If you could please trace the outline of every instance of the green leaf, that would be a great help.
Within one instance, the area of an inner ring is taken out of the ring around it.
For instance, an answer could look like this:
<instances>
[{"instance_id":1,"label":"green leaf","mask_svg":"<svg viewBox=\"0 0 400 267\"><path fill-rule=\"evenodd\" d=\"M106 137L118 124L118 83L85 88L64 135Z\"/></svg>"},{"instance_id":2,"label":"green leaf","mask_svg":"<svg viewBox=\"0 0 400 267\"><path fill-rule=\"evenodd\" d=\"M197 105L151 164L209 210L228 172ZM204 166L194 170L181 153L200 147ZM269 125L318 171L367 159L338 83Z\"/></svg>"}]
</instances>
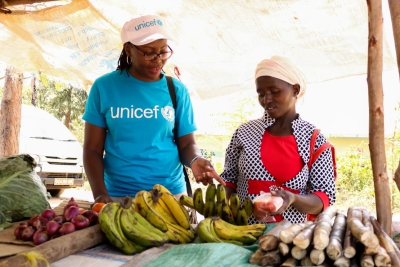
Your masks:
<instances>
[{"instance_id":1,"label":"green leaf","mask_svg":"<svg viewBox=\"0 0 400 267\"><path fill-rule=\"evenodd\" d=\"M13 156L0 159L0 210L5 218L6 221L17 221L32 217L33 215L41 213L44 210L50 208L50 205L47 199L47 191L40 178L33 169L37 165L31 156L24 154L21 155Z\"/></svg>"}]
</instances>

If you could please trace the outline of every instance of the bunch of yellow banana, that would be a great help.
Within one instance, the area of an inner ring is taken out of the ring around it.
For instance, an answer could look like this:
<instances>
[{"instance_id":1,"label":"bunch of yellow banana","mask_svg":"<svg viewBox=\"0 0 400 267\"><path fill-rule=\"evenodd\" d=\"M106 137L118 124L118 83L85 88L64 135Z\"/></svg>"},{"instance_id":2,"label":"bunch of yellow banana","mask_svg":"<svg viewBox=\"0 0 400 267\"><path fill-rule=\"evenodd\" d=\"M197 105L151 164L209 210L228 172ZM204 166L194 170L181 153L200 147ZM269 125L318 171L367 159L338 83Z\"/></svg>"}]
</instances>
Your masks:
<instances>
[{"instance_id":1,"label":"bunch of yellow banana","mask_svg":"<svg viewBox=\"0 0 400 267\"><path fill-rule=\"evenodd\" d=\"M138 192L135 197L135 210L142 215L148 222L161 231L167 236L170 242L175 243L189 243L193 241L195 237L195 232L189 221L190 217L188 212L184 206L171 194L169 190L160 184L156 184L151 191L142 190Z\"/></svg>"},{"instance_id":2,"label":"bunch of yellow banana","mask_svg":"<svg viewBox=\"0 0 400 267\"><path fill-rule=\"evenodd\" d=\"M236 193L233 193L227 200L225 188L222 184L214 185L216 184L211 184L206 188L205 199L203 197L203 191L200 187L194 191L193 198L186 196L180 198L180 203L183 205L194 209L206 218L213 216L218 216L228 223L236 225L248 225L248 218L253 212L253 204L250 197L246 197L242 203Z\"/></svg>"},{"instance_id":3,"label":"bunch of yellow banana","mask_svg":"<svg viewBox=\"0 0 400 267\"><path fill-rule=\"evenodd\" d=\"M208 217L203 220L198 224L197 229L197 233L200 238L203 242L212 243L230 243L238 245L250 245L254 243L264 232L266 228L266 224L256 224L243 226L239 226L231 224L223 220L217 216Z\"/></svg>"},{"instance_id":4,"label":"bunch of yellow banana","mask_svg":"<svg viewBox=\"0 0 400 267\"><path fill-rule=\"evenodd\" d=\"M139 253L145 249L151 247L160 246L169 241L167 235L152 225L135 210L135 205L130 197L126 197L122 202L112 202L105 205L99 213L99 223L102 230L111 244L118 248L119 250L128 255Z\"/></svg>"}]
</instances>

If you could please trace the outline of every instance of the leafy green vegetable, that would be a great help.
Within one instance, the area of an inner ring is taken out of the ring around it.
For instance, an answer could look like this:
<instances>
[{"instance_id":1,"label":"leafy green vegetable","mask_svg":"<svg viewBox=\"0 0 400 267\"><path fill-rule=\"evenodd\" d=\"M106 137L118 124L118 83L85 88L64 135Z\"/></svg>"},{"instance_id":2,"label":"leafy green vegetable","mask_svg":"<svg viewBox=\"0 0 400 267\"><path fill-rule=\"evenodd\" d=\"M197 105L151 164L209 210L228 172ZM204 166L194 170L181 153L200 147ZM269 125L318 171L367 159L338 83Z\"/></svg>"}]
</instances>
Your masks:
<instances>
[{"instance_id":1,"label":"leafy green vegetable","mask_svg":"<svg viewBox=\"0 0 400 267\"><path fill-rule=\"evenodd\" d=\"M4 230L4 229L13 225L10 221L11 221L11 217L10 219L7 219L5 215L0 211L0 232Z\"/></svg>"},{"instance_id":2,"label":"leafy green vegetable","mask_svg":"<svg viewBox=\"0 0 400 267\"><path fill-rule=\"evenodd\" d=\"M0 160L0 212L2 212L6 219L0 217L0 224L9 221L7 218L11 218L13 222L29 218L36 214L40 213L44 210L50 208L50 205L47 199L47 192L45 187L40 178L34 170L36 164L33 158L30 155L24 154L2 158Z\"/></svg>"}]
</instances>

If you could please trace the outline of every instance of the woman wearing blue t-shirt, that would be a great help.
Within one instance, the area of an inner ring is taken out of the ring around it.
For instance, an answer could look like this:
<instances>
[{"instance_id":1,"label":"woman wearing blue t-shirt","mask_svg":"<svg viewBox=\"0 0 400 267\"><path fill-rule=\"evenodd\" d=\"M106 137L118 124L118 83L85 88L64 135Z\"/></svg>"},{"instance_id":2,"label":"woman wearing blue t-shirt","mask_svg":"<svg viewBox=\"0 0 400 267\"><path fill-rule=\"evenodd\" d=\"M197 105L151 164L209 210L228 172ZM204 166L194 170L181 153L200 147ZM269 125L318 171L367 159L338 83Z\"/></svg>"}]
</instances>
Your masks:
<instances>
[{"instance_id":1,"label":"woman wearing blue t-shirt","mask_svg":"<svg viewBox=\"0 0 400 267\"><path fill-rule=\"evenodd\" d=\"M196 129L191 101L186 87L178 79L173 79L178 107L174 110L165 75L162 70L167 60L172 56L173 52L167 42L170 38L163 18L155 15L148 15L133 18L123 26L121 36L123 47L119 60L117 70L99 77L91 88L83 118L85 122L84 155L84 167L96 202L109 202L125 196L134 196L139 190L150 190L156 184L162 184L177 196L186 193L186 185L182 168L182 164L191 168L196 180L206 185L215 179L223 184L225 184L213 168L210 162L201 156L201 153L195 142L194 133ZM178 140L174 143L174 132L173 131L176 120Z\"/></svg>"}]
</instances>

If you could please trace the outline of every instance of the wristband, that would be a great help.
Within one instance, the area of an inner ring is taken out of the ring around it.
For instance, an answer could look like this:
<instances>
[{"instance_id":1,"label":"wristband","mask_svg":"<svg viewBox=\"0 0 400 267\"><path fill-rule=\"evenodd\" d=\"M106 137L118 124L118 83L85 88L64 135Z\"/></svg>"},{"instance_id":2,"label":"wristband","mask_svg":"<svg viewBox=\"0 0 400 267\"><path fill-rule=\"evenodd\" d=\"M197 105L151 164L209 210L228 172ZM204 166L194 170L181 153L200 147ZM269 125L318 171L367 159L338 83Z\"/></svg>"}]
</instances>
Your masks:
<instances>
[{"instance_id":1,"label":"wristband","mask_svg":"<svg viewBox=\"0 0 400 267\"><path fill-rule=\"evenodd\" d=\"M194 157L191 161L189 165L191 169L193 163L195 163L193 162L200 158L204 158L202 155L198 155Z\"/></svg>"}]
</instances>

